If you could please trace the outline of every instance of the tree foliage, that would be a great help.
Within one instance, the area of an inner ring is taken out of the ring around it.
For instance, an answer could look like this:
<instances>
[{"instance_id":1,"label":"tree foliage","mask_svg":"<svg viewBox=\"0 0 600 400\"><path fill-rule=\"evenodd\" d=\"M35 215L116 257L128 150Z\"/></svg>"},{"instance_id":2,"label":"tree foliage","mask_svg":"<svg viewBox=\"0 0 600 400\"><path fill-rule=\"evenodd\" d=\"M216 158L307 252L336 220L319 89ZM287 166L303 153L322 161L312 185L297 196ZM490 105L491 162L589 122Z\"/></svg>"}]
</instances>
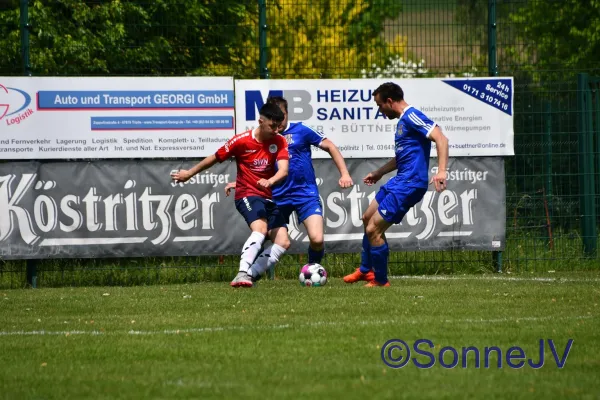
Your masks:
<instances>
[{"instance_id":1,"label":"tree foliage","mask_svg":"<svg viewBox=\"0 0 600 400\"><path fill-rule=\"evenodd\" d=\"M590 70L600 68L600 0L531 0L515 2L510 0L496 0L497 41L497 53L500 70L525 79L537 82L562 81L576 78L574 71ZM477 65L487 64L488 42L487 38L488 2L477 0L457 0L456 22L469 27L462 39L476 50L472 55L477 58Z\"/></svg>"},{"instance_id":2,"label":"tree foliage","mask_svg":"<svg viewBox=\"0 0 600 400\"><path fill-rule=\"evenodd\" d=\"M258 0L141 0L137 1L115 0L31 0L29 4L30 34L30 56L33 75L187 75L234 75L238 77L257 77L259 52L258 41ZM391 57L405 54L405 43L399 37L392 43L386 43L382 34L385 18L397 16L401 2L384 0L307 0L301 2L285 1L268 2L268 66L273 77L318 77L359 76L361 70L376 62L383 65ZM3 1L0 10L0 43L3 53L0 63L0 70L5 76L22 74L22 64L18 0Z\"/></svg>"},{"instance_id":3,"label":"tree foliage","mask_svg":"<svg viewBox=\"0 0 600 400\"><path fill-rule=\"evenodd\" d=\"M531 73L535 81L559 81L574 78L574 71L600 69L600 0L567 0L546 2L548 1L528 1L508 16L508 22L517 27L517 44L513 47L514 55L520 55L519 63Z\"/></svg>"},{"instance_id":4,"label":"tree foliage","mask_svg":"<svg viewBox=\"0 0 600 400\"><path fill-rule=\"evenodd\" d=\"M386 18L395 18L401 10L401 2L385 0L306 0L302 1L284 0L267 3L267 38L268 58L267 65L271 78L326 78L359 77L362 70L376 63L384 65L394 56L402 56L406 51L406 40L398 35L393 42L387 42L382 35ZM259 51L255 46L254 51L247 52L245 58L240 61L244 71L252 71L254 77L258 76ZM252 37L243 44L243 48L250 49L257 44L256 38ZM255 16L251 15L245 24L259 26ZM217 65L210 69L217 70L228 69Z\"/></svg>"},{"instance_id":5,"label":"tree foliage","mask_svg":"<svg viewBox=\"0 0 600 400\"><path fill-rule=\"evenodd\" d=\"M270 49L269 66L273 77L310 77L314 78L359 77L361 70L375 63L384 64L392 56L406 54L406 42L398 35L392 43L386 42L382 34L386 18L395 18L401 10L401 1L369 0L307 0L299 4L291 0L269 11L268 19L277 23L269 33L269 45Z\"/></svg>"},{"instance_id":6,"label":"tree foliage","mask_svg":"<svg viewBox=\"0 0 600 400\"><path fill-rule=\"evenodd\" d=\"M29 3L29 18L31 26L30 44L30 56L34 75L187 75L212 63L231 64L244 55L244 49L238 45L250 36L254 28L243 24L250 14L256 14L257 8L254 0L168 0L138 1L112 0L107 1L61 0L48 1L34 0ZM4 53L0 63L0 71L20 71L21 58L18 2L13 1L11 6L0 10L0 46Z\"/></svg>"}]
</instances>

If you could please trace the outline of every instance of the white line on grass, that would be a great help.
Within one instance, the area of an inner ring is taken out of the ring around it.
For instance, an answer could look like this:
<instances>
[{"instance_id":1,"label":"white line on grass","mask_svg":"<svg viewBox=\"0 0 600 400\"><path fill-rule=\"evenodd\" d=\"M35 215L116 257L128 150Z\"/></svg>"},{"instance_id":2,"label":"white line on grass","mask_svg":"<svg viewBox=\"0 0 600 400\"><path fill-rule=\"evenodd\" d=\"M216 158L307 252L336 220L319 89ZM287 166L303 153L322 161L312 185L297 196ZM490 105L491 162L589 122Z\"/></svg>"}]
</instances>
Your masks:
<instances>
[{"instance_id":1,"label":"white line on grass","mask_svg":"<svg viewBox=\"0 0 600 400\"><path fill-rule=\"evenodd\" d=\"M253 325L191 328L157 330L102 331L47 331L43 330L29 331L0 331L0 336L42 336L47 335L51 336L86 335L96 336L101 335L173 335L191 333L212 333L230 331L243 331L260 330L275 331L279 330L304 328L308 327L358 325L386 325L395 324L404 325L409 324L413 325L422 324L424 320L381 320L379 321L345 322L335 321L319 321L310 323L298 324L264 325L266 326ZM487 319L464 319L454 320L448 319L442 321L445 323L468 324L481 324L533 322L550 321L592 319L598 317L593 315L586 316L560 317L546 316L548 317L519 317Z\"/></svg>"},{"instance_id":2,"label":"white line on grass","mask_svg":"<svg viewBox=\"0 0 600 400\"><path fill-rule=\"evenodd\" d=\"M560 283L567 282L600 282L600 279L596 278L568 278L558 277L554 278L550 277L519 277L497 276L437 276L439 275L429 276L426 275L422 276L400 275L402 276L389 276L388 279L427 280L439 281L454 280L486 280L509 281L521 281L554 282Z\"/></svg>"},{"instance_id":3,"label":"white line on grass","mask_svg":"<svg viewBox=\"0 0 600 400\"><path fill-rule=\"evenodd\" d=\"M59 335L63 336L72 335L93 335L91 336L99 335L103 335L105 332L97 331L48 331L44 330L26 331L0 331L0 336L42 336L47 335L52 336Z\"/></svg>"}]
</instances>

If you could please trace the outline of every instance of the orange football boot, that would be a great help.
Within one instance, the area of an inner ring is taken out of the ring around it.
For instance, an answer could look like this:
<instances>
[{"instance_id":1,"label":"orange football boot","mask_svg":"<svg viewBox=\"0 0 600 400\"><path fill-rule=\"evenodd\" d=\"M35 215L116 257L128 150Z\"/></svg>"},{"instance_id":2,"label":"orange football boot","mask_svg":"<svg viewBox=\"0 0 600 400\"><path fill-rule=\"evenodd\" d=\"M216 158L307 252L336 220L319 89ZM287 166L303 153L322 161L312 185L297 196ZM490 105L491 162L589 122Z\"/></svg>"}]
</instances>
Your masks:
<instances>
[{"instance_id":1,"label":"orange football boot","mask_svg":"<svg viewBox=\"0 0 600 400\"><path fill-rule=\"evenodd\" d=\"M360 270L360 268L357 268L354 272L350 274L345 276L343 279L345 283L355 283L362 280L365 281L373 281L375 277L374 272L372 271L367 272L369 273L363 274Z\"/></svg>"},{"instance_id":2,"label":"orange football boot","mask_svg":"<svg viewBox=\"0 0 600 400\"><path fill-rule=\"evenodd\" d=\"M384 284L379 283L373 279L368 283L363 286L368 287L389 287L390 285L389 281Z\"/></svg>"}]
</instances>

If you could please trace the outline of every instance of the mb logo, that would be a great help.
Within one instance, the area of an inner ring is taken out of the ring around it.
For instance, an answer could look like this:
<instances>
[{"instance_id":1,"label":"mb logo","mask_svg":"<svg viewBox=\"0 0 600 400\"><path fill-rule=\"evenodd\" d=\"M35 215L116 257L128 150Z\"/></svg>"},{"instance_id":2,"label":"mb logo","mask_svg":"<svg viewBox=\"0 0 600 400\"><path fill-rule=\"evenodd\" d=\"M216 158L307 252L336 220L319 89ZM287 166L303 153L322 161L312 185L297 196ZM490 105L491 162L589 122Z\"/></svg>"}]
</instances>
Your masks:
<instances>
[{"instance_id":1,"label":"mb logo","mask_svg":"<svg viewBox=\"0 0 600 400\"><path fill-rule=\"evenodd\" d=\"M271 96L282 96L288 101L288 118L292 121L304 121L310 119L313 115L313 108L310 103L312 98L310 92L303 90L269 90L267 98ZM246 121L257 121L259 109L264 105L266 99L259 90L247 90L245 93L245 99Z\"/></svg>"}]
</instances>

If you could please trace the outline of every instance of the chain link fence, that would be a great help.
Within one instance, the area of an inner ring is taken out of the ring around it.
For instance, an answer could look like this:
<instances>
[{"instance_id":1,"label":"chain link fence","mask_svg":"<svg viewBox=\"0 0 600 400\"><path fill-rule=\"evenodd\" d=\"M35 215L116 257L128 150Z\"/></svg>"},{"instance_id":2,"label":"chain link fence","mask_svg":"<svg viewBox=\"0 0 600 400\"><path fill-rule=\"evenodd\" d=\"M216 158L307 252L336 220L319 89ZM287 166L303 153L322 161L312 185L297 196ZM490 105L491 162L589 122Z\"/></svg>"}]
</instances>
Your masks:
<instances>
[{"instance_id":1,"label":"chain link fence","mask_svg":"<svg viewBox=\"0 0 600 400\"><path fill-rule=\"evenodd\" d=\"M437 252L400 252L390 255L391 274L449 273L502 270L518 272L598 268L598 216L600 212L600 92L600 40L594 32L600 21L600 5L595 2L569 2L550 0L274 0L209 1L185 0L130 1L72 0L18 2L9 0L0 3L0 32L3 54L0 64L0 75L67 76L182 76L231 75L237 78L388 78L395 80L424 77L514 76L515 82L515 156L506 158L507 247L502 254L456 250ZM41 260L38 264L38 279L47 286L70 284L129 284L195 281L205 279L229 279L238 262L237 257L220 257L108 260ZM20 286L27 282L26 262L0 262L0 286ZM327 255L324 262L335 276L352 270L359 262L358 254ZM278 276L294 277L305 256L288 255L277 272Z\"/></svg>"}]
</instances>

